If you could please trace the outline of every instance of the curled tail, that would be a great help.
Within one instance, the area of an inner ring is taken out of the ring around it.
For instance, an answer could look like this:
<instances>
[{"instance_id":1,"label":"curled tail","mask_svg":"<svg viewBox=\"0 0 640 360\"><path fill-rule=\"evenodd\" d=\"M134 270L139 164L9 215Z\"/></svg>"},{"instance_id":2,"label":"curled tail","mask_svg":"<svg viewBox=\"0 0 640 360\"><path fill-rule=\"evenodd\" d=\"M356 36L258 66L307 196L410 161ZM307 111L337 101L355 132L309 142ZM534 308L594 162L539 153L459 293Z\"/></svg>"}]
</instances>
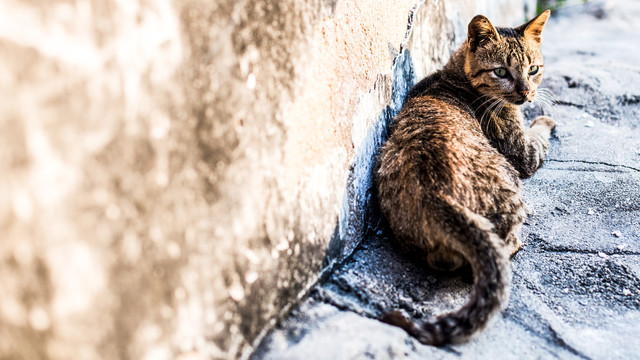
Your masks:
<instances>
[{"instance_id":1,"label":"curled tail","mask_svg":"<svg viewBox=\"0 0 640 360\"><path fill-rule=\"evenodd\" d=\"M438 215L442 229L449 235L451 246L465 257L472 267L474 282L472 292L468 301L463 307L456 311L438 316L422 322L415 322L406 318L398 311L385 314L381 320L385 322L402 328L422 343L436 346L452 343L459 343L469 339L472 335L486 327L494 315L504 308L508 302L511 273L507 254L501 250L501 240L495 233L489 220L461 206L454 205L443 201L438 208Z\"/></svg>"}]
</instances>

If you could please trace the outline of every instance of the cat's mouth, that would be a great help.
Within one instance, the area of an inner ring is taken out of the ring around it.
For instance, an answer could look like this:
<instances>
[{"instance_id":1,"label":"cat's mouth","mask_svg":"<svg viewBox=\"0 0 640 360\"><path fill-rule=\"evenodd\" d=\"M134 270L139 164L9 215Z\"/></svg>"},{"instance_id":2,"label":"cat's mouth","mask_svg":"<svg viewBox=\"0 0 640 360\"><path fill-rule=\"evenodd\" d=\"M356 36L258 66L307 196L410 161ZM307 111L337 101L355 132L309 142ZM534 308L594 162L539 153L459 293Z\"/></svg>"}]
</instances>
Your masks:
<instances>
[{"instance_id":1,"label":"cat's mouth","mask_svg":"<svg viewBox=\"0 0 640 360\"><path fill-rule=\"evenodd\" d=\"M512 102L517 105L521 105L525 103L526 102L532 102L535 98L535 93L531 93L528 95L522 96L522 97Z\"/></svg>"},{"instance_id":2,"label":"cat's mouth","mask_svg":"<svg viewBox=\"0 0 640 360\"><path fill-rule=\"evenodd\" d=\"M504 94L501 98L512 104L518 105L522 105L526 102L533 102L536 96L534 92L524 95L514 93Z\"/></svg>"},{"instance_id":3,"label":"cat's mouth","mask_svg":"<svg viewBox=\"0 0 640 360\"><path fill-rule=\"evenodd\" d=\"M526 96L525 98L523 98L514 102L514 104L519 105L520 105L524 104L527 100Z\"/></svg>"}]
</instances>

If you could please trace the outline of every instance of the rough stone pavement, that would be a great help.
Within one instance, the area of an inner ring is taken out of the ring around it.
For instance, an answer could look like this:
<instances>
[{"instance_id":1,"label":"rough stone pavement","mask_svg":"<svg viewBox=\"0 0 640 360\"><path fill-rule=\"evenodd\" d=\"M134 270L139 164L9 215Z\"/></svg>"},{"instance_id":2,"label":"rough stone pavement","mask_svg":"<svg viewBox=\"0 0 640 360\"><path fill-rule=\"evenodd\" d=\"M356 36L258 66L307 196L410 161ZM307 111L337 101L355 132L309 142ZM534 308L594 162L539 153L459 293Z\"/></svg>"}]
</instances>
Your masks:
<instances>
[{"instance_id":1,"label":"rough stone pavement","mask_svg":"<svg viewBox=\"0 0 640 360\"><path fill-rule=\"evenodd\" d=\"M417 319L456 308L464 302L470 290L469 274L450 275L433 273L397 254L388 242L388 231L374 224L367 238L349 259L312 290L311 295L263 341L253 358L258 359L537 359L640 359L640 175L640 21L640 1L610 1L566 8L554 14L544 33L545 75L544 86L552 90L556 98L556 106L533 106L524 110L529 120L543 110L556 118L557 128L545 166L532 179L524 181L523 189L530 212L522 233L525 246L513 259L513 285L509 306L488 329L466 344L438 348L422 345L401 330L374 320L383 310L400 308Z\"/></svg>"}]
</instances>

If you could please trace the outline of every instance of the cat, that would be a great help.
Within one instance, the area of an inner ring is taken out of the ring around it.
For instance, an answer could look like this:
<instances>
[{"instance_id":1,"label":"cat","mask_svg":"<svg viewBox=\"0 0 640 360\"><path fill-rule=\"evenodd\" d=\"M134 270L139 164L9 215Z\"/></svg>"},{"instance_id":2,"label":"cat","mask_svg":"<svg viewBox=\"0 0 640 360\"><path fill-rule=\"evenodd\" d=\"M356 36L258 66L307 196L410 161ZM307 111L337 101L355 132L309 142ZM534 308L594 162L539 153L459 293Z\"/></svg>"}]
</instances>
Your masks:
<instances>
[{"instance_id":1,"label":"cat","mask_svg":"<svg viewBox=\"0 0 640 360\"><path fill-rule=\"evenodd\" d=\"M548 151L550 136L555 127L554 119L539 115L526 130L519 105L535 99L543 72L543 58L540 51L541 33L551 12L547 10L535 18L516 28L496 28L485 16L479 15L470 20L466 41L452 56L444 68L422 80L410 90L399 113L391 122L388 139L376 158L375 186L380 207L400 248L420 256L433 269L451 271L469 264L475 278L468 303L456 311L418 322L406 318L398 311L385 314L380 320L401 327L423 344L438 345L464 342L486 327L492 318L508 304L511 271L509 260L522 246L518 233L526 216L520 180L532 176L542 165Z\"/></svg>"}]
</instances>

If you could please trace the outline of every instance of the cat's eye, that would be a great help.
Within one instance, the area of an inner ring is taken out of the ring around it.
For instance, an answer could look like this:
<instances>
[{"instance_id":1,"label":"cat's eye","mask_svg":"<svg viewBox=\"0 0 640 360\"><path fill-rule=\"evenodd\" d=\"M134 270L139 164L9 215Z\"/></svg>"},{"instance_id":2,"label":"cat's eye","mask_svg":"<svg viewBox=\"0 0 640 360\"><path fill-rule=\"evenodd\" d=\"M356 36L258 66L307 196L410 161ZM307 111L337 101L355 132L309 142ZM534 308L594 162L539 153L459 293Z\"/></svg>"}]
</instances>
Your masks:
<instances>
[{"instance_id":1,"label":"cat's eye","mask_svg":"<svg viewBox=\"0 0 640 360\"><path fill-rule=\"evenodd\" d=\"M507 69L505 68L498 68L494 69L494 74L500 78L506 78L508 75Z\"/></svg>"},{"instance_id":2,"label":"cat's eye","mask_svg":"<svg viewBox=\"0 0 640 360\"><path fill-rule=\"evenodd\" d=\"M539 66L535 65L534 65L530 67L528 73L530 75L535 75L539 70Z\"/></svg>"}]
</instances>

